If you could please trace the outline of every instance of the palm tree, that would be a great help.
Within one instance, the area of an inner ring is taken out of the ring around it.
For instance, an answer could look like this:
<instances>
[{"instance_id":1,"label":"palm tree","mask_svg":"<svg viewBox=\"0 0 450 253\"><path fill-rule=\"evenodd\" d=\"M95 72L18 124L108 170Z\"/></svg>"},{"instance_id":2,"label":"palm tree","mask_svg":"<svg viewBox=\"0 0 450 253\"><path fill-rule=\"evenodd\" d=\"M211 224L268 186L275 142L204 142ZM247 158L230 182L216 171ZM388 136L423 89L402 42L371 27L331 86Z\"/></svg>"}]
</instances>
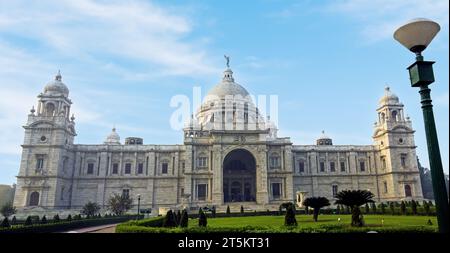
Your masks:
<instances>
[{"instance_id":1,"label":"palm tree","mask_svg":"<svg viewBox=\"0 0 450 253\"><path fill-rule=\"evenodd\" d=\"M319 213L321 208L330 205L330 203L328 199L324 197L311 197L304 200L303 205L309 207L313 208L313 218L317 223Z\"/></svg>"},{"instance_id":2,"label":"palm tree","mask_svg":"<svg viewBox=\"0 0 450 253\"><path fill-rule=\"evenodd\" d=\"M345 191L338 192L336 196L337 200L334 204L341 204L351 208L352 217L352 221L351 225L360 227L364 225L363 222L363 216L360 209L360 206L365 204L374 202L372 199L375 195L369 191L365 190L343 190Z\"/></svg>"}]
</instances>

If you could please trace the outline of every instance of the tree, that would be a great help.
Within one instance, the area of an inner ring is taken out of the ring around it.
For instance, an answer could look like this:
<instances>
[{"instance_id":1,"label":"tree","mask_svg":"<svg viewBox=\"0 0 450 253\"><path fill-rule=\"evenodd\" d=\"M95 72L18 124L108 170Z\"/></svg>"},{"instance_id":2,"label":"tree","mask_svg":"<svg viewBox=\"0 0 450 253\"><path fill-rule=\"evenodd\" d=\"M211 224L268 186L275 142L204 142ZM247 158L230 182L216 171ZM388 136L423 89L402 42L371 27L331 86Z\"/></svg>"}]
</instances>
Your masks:
<instances>
[{"instance_id":1,"label":"tree","mask_svg":"<svg viewBox=\"0 0 450 253\"><path fill-rule=\"evenodd\" d=\"M308 215L309 215L309 207L307 206L305 206L305 214Z\"/></svg>"},{"instance_id":2,"label":"tree","mask_svg":"<svg viewBox=\"0 0 450 253\"><path fill-rule=\"evenodd\" d=\"M58 214L56 214L53 218L53 222L56 222L54 223L59 222L60 222L60 218Z\"/></svg>"},{"instance_id":3,"label":"tree","mask_svg":"<svg viewBox=\"0 0 450 253\"><path fill-rule=\"evenodd\" d=\"M402 215L405 215L406 213L406 205L404 201L402 201L400 205L400 207Z\"/></svg>"},{"instance_id":4,"label":"tree","mask_svg":"<svg viewBox=\"0 0 450 253\"><path fill-rule=\"evenodd\" d=\"M66 220L69 222L72 221L72 216L70 214L68 215Z\"/></svg>"},{"instance_id":5,"label":"tree","mask_svg":"<svg viewBox=\"0 0 450 253\"><path fill-rule=\"evenodd\" d=\"M320 209L326 206L329 206L330 204L329 200L327 198L323 197L309 197L304 200L303 205L313 208L313 220L317 222L319 213L320 213Z\"/></svg>"},{"instance_id":6,"label":"tree","mask_svg":"<svg viewBox=\"0 0 450 253\"><path fill-rule=\"evenodd\" d=\"M180 227L184 227L184 228L188 227L188 221L189 219L188 214L186 209L184 209L182 213L179 225Z\"/></svg>"},{"instance_id":7,"label":"tree","mask_svg":"<svg viewBox=\"0 0 450 253\"><path fill-rule=\"evenodd\" d=\"M12 203L8 203L6 204L0 209L0 213L5 217L8 217L16 213L17 212L16 207L13 206Z\"/></svg>"},{"instance_id":8,"label":"tree","mask_svg":"<svg viewBox=\"0 0 450 253\"><path fill-rule=\"evenodd\" d=\"M133 199L128 196L129 195L124 194L120 195L121 194L114 194L109 198L108 203L108 209L112 211L115 215L121 215L123 214L130 209L131 209Z\"/></svg>"},{"instance_id":9,"label":"tree","mask_svg":"<svg viewBox=\"0 0 450 253\"><path fill-rule=\"evenodd\" d=\"M377 213L377 208L375 202L372 202L371 205L372 213L375 214Z\"/></svg>"},{"instance_id":10,"label":"tree","mask_svg":"<svg viewBox=\"0 0 450 253\"><path fill-rule=\"evenodd\" d=\"M27 226L29 226L33 224L31 217L32 216L28 216L25 221L24 225Z\"/></svg>"},{"instance_id":11,"label":"tree","mask_svg":"<svg viewBox=\"0 0 450 253\"><path fill-rule=\"evenodd\" d=\"M5 228L9 228L11 226L10 224L7 216L5 216L5 217L1 223L0 226L1 227Z\"/></svg>"},{"instance_id":12,"label":"tree","mask_svg":"<svg viewBox=\"0 0 450 253\"><path fill-rule=\"evenodd\" d=\"M243 214L244 212L244 208L241 204L240 211L240 213Z\"/></svg>"},{"instance_id":13,"label":"tree","mask_svg":"<svg viewBox=\"0 0 450 253\"><path fill-rule=\"evenodd\" d=\"M213 205L212 209L211 213L212 211L212 217L215 218L216 216L216 207L214 206Z\"/></svg>"},{"instance_id":14,"label":"tree","mask_svg":"<svg viewBox=\"0 0 450 253\"><path fill-rule=\"evenodd\" d=\"M205 214L202 209L200 209L199 214L199 224L198 222L199 227L206 227L207 225L207 218Z\"/></svg>"},{"instance_id":15,"label":"tree","mask_svg":"<svg viewBox=\"0 0 450 253\"><path fill-rule=\"evenodd\" d=\"M288 208L285 215L285 226L297 226L297 220L296 222L295 212L293 208L292 207L288 207Z\"/></svg>"},{"instance_id":16,"label":"tree","mask_svg":"<svg viewBox=\"0 0 450 253\"><path fill-rule=\"evenodd\" d=\"M40 223L43 224L47 224L47 220L45 215L44 215L41 220Z\"/></svg>"},{"instance_id":17,"label":"tree","mask_svg":"<svg viewBox=\"0 0 450 253\"><path fill-rule=\"evenodd\" d=\"M163 227L175 227L177 226L174 215L172 210L169 210L164 218L163 223Z\"/></svg>"},{"instance_id":18,"label":"tree","mask_svg":"<svg viewBox=\"0 0 450 253\"><path fill-rule=\"evenodd\" d=\"M101 209L99 205L97 203L89 201L89 202L84 205L82 211L80 212L88 217L96 216L94 215Z\"/></svg>"},{"instance_id":19,"label":"tree","mask_svg":"<svg viewBox=\"0 0 450 253\"><path fill-rule=\"evenodd\" d=\"M359 207L367 203L372 203L373 201L374 194L369 191L365 190L343 190L345 191L338 192L336 196L337 200L334 204L341 204L351 208L352 216L352 221L350 225L360 227L364 225L363 220L363 216Z\"/></svg>"},{"instance_id":20,"label":"tree","mask_svg":"<svg viewBox=\"0 0 450 253\"><path fill-rule=\"evenodd\" d=\"M227 205L226 214L229 215L231 214L229 205Z\"/></svg>"},{"instance_id":21,"label":"tree","mask_svg":"<svg viewBox=\"0 0 450 253\"><path fill-rule=\"evenodd\" d=\"M369 214L370 211L368 203L366 203L365 206L365 213L368 214Z\"/></svg>"},{"instance_id":22,"label":"tree","mask_svg":"<svg viewBox=\"0 0 450 253\"><path fill-rule=\"evenodd\" d=\"M415 215L417 215L417 205L416 201L412 200L411 205L412 214Z\"/></svg>"}]
</instances>

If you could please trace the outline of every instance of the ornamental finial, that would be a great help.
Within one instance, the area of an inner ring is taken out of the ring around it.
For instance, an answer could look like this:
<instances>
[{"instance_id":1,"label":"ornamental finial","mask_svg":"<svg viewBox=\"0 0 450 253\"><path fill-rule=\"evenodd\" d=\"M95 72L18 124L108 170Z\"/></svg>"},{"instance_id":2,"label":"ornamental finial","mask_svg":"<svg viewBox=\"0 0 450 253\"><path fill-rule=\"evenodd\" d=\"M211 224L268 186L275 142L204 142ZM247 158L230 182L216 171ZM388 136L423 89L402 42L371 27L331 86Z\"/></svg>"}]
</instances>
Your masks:
<instances>
[{"instance_id":1,"label":"ornamental finial","mask_svg":"<svg viewBox=\"0 0 450 253\"><path fill-rule=\"evenodd\" d=\"M55 80L60 81L61 81L62 77L59 69L58 72L56 76L55 75Z\"/></svg>"}]
</instances>

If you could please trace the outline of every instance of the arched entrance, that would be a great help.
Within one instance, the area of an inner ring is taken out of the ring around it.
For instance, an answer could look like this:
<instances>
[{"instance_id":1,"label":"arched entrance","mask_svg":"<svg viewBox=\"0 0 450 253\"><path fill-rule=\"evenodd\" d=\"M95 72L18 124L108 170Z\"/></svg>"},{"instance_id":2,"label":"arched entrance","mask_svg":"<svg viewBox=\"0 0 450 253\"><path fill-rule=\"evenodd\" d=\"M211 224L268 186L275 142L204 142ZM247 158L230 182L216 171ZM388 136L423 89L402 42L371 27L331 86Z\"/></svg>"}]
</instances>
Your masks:
<instances>
[{"instance_id":1,"label":"arched entrance","mask_svg":"<svg viewBox=\"0 0 450 253\"><path fill-rule=\"evenodd\" d=\"M39 193L37 192L32 192L30 196L29 202L29 206L38 206L39 202Z\"/></svg>"},{"instance_id":2,"label":"arched entrance","mask_svg":"<svg viewBox=\"0 0 450 253\"><path fill-rule=\"evenodd\" d=\"M223 163L223 188L224 202L256 202L256 163L255 159L251 153L244 149L236 149L227 154Z\"/></svg>"}]
</instances>

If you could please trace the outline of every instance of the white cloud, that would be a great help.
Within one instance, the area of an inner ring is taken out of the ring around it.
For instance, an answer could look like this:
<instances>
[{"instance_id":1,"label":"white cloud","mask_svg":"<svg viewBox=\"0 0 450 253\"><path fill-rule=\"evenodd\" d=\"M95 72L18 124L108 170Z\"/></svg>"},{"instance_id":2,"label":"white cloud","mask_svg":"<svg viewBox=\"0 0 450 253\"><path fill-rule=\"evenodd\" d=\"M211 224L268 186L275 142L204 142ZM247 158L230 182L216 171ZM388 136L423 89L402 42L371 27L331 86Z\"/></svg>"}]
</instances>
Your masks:
<instances>
[{"instance_id":1,"label":"white cloud","mask_svg":"<svg viewBox=\"0 0 450 253\"><path fill-rule=\"evenodd\" d=\"M449 8L449 4L448 0L398 0L394 1L390 0L342 0L340 1L334 1L325 9L328 11L346 14L350 17L356 19L361 22L363 36L370 42L377 42L391 37L396 28L411 19L420 17L432 19L438 22L444 30L448 30ZM448 35L446 38L448 42Z\"/></svg>"},{"instance_id":2,"label":"white cloud","mask_svg":"<svg viewBox=\"0 0 450 253\"><path fill-rule=\"evenodd\" d=\"M203 48L205 40L197 41L192 41L188 39L193 27L188 17L172 12L148 2L138 1L113 1L75 0L53 1L41 1L37 4L26 1L5 1L0 11L0 32L11 34L29 39L38 45L49 47L49 51L54 50L58 53L76 59L97 59L116 57L126 61L137 61L142 65L148 65L148 70L152 69L170 75L188 75L194 73L212 73L216 70L209 61L207 53Z\"/></svg>"}]
</instances>

